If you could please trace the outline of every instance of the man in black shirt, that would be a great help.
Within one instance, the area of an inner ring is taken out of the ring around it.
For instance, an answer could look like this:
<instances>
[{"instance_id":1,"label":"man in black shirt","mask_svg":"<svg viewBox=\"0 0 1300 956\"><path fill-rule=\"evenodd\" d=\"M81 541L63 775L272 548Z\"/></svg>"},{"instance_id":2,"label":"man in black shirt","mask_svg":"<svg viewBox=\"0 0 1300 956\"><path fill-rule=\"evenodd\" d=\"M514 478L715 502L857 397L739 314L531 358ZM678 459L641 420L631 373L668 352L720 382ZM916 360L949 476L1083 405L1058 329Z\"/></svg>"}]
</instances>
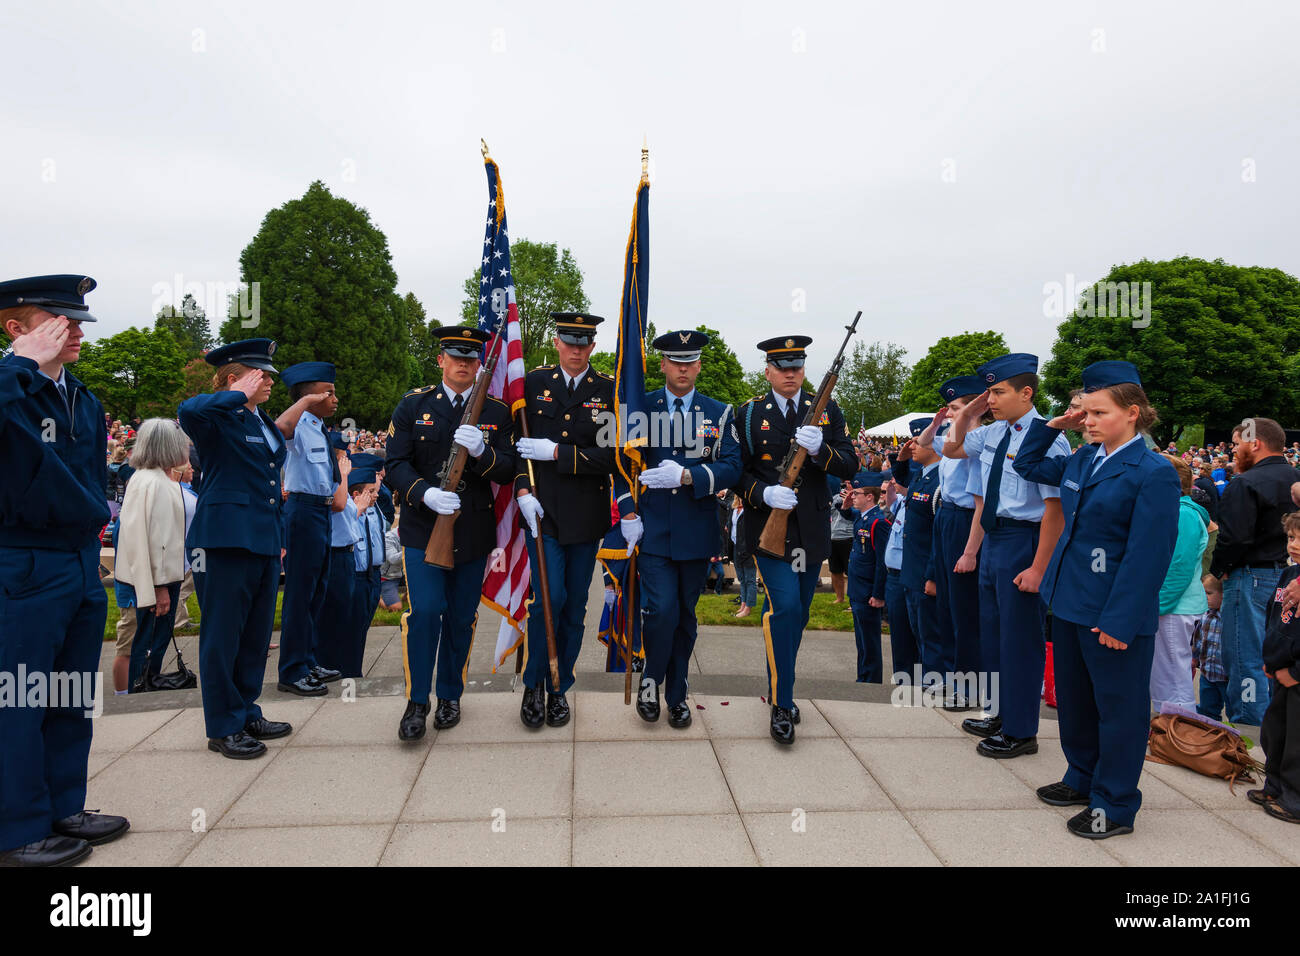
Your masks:
<instances>
[{"instance_id":1,"label":"man in black shirt","mask_svg":"<svg viewBox=\"0 0 1300 956\"><path fill-rule=\"evenodd\" d=\"M1300 471L1288 465L1282 453L1286 433L1276 421L1264 418L1246 419L1232 432L1237 476L1228 484L1218 508L1220 530L1209 573L1224 579L1222 650L1224 668L1228 676L1227 707L1228 720L1259 726L1270 699L1269 684L1262 678L1265 614L1287 557L1286 539L1280 519L1295 509L1289 490L1300 477Z\"/></svg>"}]
</instances>

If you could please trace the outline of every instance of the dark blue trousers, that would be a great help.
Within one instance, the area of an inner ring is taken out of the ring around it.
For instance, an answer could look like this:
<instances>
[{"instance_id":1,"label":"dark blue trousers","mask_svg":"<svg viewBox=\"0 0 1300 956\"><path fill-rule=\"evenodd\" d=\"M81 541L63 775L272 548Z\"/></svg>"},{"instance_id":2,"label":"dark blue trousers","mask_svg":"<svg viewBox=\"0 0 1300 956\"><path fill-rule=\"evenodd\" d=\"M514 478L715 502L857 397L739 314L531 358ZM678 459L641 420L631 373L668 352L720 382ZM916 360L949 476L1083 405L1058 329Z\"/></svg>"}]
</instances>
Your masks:
<instances>
[{"instance_id":1,"label":"dark blue trousers","mask_svg":"<svg viewBox=\"0 0 1300 956\"><path fill-rule=\"evenodd\" d=\"M850 595L850 607L854 622L855 638L857 653L857 674L856 678L857 682L883 683L883 666L881 642L881 609L870 606L867 598L856 598Z\"/></svg>"},{"instance_id":2,"label":"dark blue trousers","mask_svg":"<svg viewBox=\"0 0 1300 956\"><path fill-rule=\"evenodd\" d=\"M261 555L242 549L206 548L192 570L200 609L199 675L207 737L218 738L241 732L248 723L263 716L257 700L261 694L274 618L280 566L279 555Z\"/></svg>"},{"instance_id":3,"label":"dark blue trousers","mask_svg":"<svg viewBox=\"0 0 1300 956\"><path fill-rule=\"evenodd\" d=\"M980 669L979 584L978 570L958 574L953 569L965 549L973 518L973 510L964 510L944 501L935 517L934 538L936 549L937 618L944 658L955 661L955 670L975 680Z\"/></svg>"},{"instance_id":4,"label":"dark blue trousers","mask_svg":"<svg viewBox=\"0 0 1300 956\"><path fill-rule=\"evenodd\" d=\"M328 579L313 630L316 635L316 656L322 666L342 671L345 663L352 658L352 649L355 642L355 606L354 594L357 577L354 568L354 553L345 547L330 550L330 558L327 563Z\"/></svg>"},{"instance_id":5,"label":"dark blue trousers","mask_svg":"<svg viewBox=\"0 0 1300 956\"><path fill-rule=\"evenodd\" d=\"M1109 820L1130 827L1142 802L1138 785L1147 747L1150 717L1149 683L1155 642L1153 635L1138 635L1123 651L1103 646L1089 626L1052 617L1055 675L1061 745L1069 765L1062 781L1076 791L1090 794L1090 809L1101 809Z\"/></svg>"},{"instance_id":6,"label":"dark blue trousers","mask_svg":"<svg viewBox=\"0 0 1300 956\"><path fill-rule=\"evenodd\" d=\"M885 598L889 622L892 665L892 671L899 683L914 683L914 669L921 661L919 641L911 625L900 573L891 571L887 574Z\"/></svg>"},{"instance_id":7,"label":"dark blue trousers","mask_svg":"<svg viewBox=\"0 0 1300 956\"><path fill-rule=\"evenodd\" d=\"M12 676L14 692L26 698L27 686L17 686L20 665L28 674L57 675L70 675L84 692L88 676L93 691L107 613L107 595L99 576L99 541L79 551L38 550L0 547L0 671ZM0 851L16 848L52 835L51 824L84 809L88 758L92 735L91 701L45 700L46 706L16 706L17 700L0 707ZM47 706L56 702L81 706Z\"/></svg>"},{"instance_id":8,"label":"dark blue trousers","mask_svg":"<svg viewBox=\"0 0 1300 956\"><path fill-rule=\"evenodd\" d=\"M820 566L796 572L787 560L756 555L765 597L762 621L766 648L770 703L789 710L793 705L793 691L797 655L808 619L811 601L818 582Z\"/></svg>"},{"instance_id":9,"label":"dark blue trousers","mask_svg":"<svg viewBox=\"0 0 1300 956\"><path fill-rule=\"evenodd\" d=\"M437 662L436 695L441 700L459 700L463 692L467 666L471 651L487 556L455 566L449 570L425 563L423 548L403 548L403 559L410 608L401 616L407 699L417 704L427 704Z\"/></svg>"},{"instance_id":10,"label":"dark blue trousers","mask_svg":"<svg viewBox=\"0 0 1300 956\"><path fill-rule=\"evenodd\" d=\"M377 607L381 585L380 570L379 566L372 566L365 571L354 572L353 597L353 612L351 624L351 638L340 669L343 677L362 677L365 647L369 628Z\"/></svg>"},{"instance_id":11,"label":"dark blue trousers","mask_svg":"<svg viewBox=\"0 0 1300 956\"><path fill-rule=\"evenodd\" d=\"M317 664L316 651L319 639L316 630L330 575L330 510L328 506L308 502L289 496L284 505L285 543L284 572L284 593L281 611L281 629L279 655L279 681L290 684L306 676L311 668Z\"/></svg>"},{"instance_id":12,"label":"dark blue trousers","mask_svg":"<svg viewBox=\"0 0 1300 956\"><path fill-rule=\"evenodd\" d=\"M1038 593L1021 591L1014 583L1015 577L1032 565L1038 540L1038 527L1010 526L995 529L985 535L980 555L980 620L982 665L986 670L990 700L985 703L989 713L1002 716L1003 733L1018 738L1035 736L1038 728L1045 659L1044 625L1046 610Z\"/></svg>"},{"instance_id":13,"label":"dark blue trousers","mask_svg":"<svg viewBox=\"0 0 1300 956\"><path fill-rule=\"evenodd\" d=\"M530 574L534 595L530 603L527 631L527 657L525 667L525 685L534 687L546 681L549 693L565 693L575 683L574 668L581 647L588 594L590 588L600 541L562 545L554 538L543 535L543 547L547 563L548 581L555 634L557 662L561 686L557 688L550 686L549 666L543 608L540 598L540 579L536 569L538 557L535 538L526 530L525 536L530 562Z\"/></svg>"},{"instance_id":14,"label":"dark blue trousers","mask_svg":"<svg viewBox=\"0 0 1300 956\"><path fill-rule=\"evenodd\" d=\"M137 628L131 647L128 687L133 690L137 681L146 670L153 675L160 674L172 636L181 581L167 584L171 603L168 615L158 616L154 607L143 608L139 606L139 597L137 593L137 605L135 609Z\"/></svg>"},{"instance_id":15,"label":"dark blue trousers","mask_svg":"<svg viewBox=\"0 0 1300 956\"><path fill-rule=\"evenodd\" d=\"M912 588L904 585L904 598L910 627L919 644L923 682L927 684L943 684L952 672L954 663L951 657L946 656L940 637L936 598L926 595L923 588Z\"/></svg>"},{"instance_id":16,"label":"dark blue trousers","mask_svg":"<svg viewBox=\"0 0 1300 956\"><path fill-rule=\"evenodd\" d=\"M710 562L706 559L675 561L665 557L641 553L638 557L642 638L645 649L645 678L651 678L657 683L666 683L664 699L670 707L686 700L690 659L697 636L696 607Z\"/></svg>"}]
</instances>

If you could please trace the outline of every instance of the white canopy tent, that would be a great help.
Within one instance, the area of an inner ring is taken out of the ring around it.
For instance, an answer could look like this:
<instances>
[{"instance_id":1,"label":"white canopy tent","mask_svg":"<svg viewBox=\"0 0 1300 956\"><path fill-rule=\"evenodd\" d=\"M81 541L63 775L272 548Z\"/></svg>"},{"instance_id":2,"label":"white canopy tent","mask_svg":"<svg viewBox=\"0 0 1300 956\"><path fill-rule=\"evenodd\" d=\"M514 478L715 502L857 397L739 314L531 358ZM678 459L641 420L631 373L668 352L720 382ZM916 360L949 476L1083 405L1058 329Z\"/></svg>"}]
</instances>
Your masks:
<instances>
[{"instance_id":1,"label":"white canopy tent","mask_svg":"<svg viewBox=\"0 0 1300 956\"><path fill-rule=\"evenodd\" d=\"M866 433L869 437L878 438L888 438L897 437L900 442L911 437L909 422L916 418L933 418L934 412L916 412L908 413L891 420L867 429Z\"/></svg>"}]
</instances>

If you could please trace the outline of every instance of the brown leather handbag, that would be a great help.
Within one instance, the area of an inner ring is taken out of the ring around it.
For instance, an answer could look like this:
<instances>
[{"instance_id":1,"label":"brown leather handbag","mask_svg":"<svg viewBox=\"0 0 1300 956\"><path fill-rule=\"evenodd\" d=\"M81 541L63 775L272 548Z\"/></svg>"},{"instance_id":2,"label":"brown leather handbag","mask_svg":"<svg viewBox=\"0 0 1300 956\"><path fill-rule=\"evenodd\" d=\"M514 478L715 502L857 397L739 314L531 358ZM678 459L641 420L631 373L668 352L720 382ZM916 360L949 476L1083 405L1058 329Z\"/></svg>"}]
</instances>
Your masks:
<instances>
[{"instance_id":1,"label":"brown leather handbag","mask_svg":"<svg viewBox=\"0 0 1300 956\"><path fill-rule=\"evenodd\" d=\"M1254 782L1254 772L1262 772L1264 766L1249 754L1243 737L1226 729L1177 714L1166 713L1154 716L1150 723L1149 750L1146 759L1155 762L1186 767L1204 775L1227 779L1234 794L1233 786L1239 777L1248 782Z\"/></svg>"}]
</instances>

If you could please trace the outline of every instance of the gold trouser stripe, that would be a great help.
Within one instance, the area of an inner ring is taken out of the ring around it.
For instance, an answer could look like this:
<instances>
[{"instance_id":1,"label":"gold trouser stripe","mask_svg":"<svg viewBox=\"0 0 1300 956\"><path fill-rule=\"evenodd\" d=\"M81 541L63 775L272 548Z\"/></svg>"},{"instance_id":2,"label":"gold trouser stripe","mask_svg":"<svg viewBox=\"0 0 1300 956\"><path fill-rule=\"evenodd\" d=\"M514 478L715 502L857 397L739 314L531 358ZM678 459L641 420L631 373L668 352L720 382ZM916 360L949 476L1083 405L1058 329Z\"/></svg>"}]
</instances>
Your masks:
<instances>
[{"instance_id":1,"label":"gold trouser stripe","mask_svg":"<svg viewBox=\"0 0 1300 956\"><path fill-rule=\"evenodd\" d=\"M407 590L408 608L401 616L401 624L403 663L406 699L410 701L411 687L411 675L408 656L407 640L408 634L408 619L413 609L413 604L411 600L412 590L410 586L410 578L406 572L405 546L402 550L403 576L407 582L408 586Z\"/></svg>"},{"instance_id":2,"label":"gold trouser stripe","mask_svg":"<svg viewBox=\"0 0 1300 956\"><path fill-rule=\"evenodd\" d=\"M462 672L462 691L467 680L468 668L477 630L478 612L476 611L471 630L471 638L468 650L466 654L465 663Z\"/></svg>"},{"instance_id":3,"label":"gold trouser stripe","mask_svg":"<svg viewBox=\"0 0 1300 956\"><path fill-rule=\"evenodd\" d=\"M776 705L778 671L776 666L770 622L773 612L773 603L765 582L760 580L766 601L766 609L762 619L762 626L765 640L767 657L770 675L770 692L769 703L772 707Z\"/></svg>"}]
</instances>

